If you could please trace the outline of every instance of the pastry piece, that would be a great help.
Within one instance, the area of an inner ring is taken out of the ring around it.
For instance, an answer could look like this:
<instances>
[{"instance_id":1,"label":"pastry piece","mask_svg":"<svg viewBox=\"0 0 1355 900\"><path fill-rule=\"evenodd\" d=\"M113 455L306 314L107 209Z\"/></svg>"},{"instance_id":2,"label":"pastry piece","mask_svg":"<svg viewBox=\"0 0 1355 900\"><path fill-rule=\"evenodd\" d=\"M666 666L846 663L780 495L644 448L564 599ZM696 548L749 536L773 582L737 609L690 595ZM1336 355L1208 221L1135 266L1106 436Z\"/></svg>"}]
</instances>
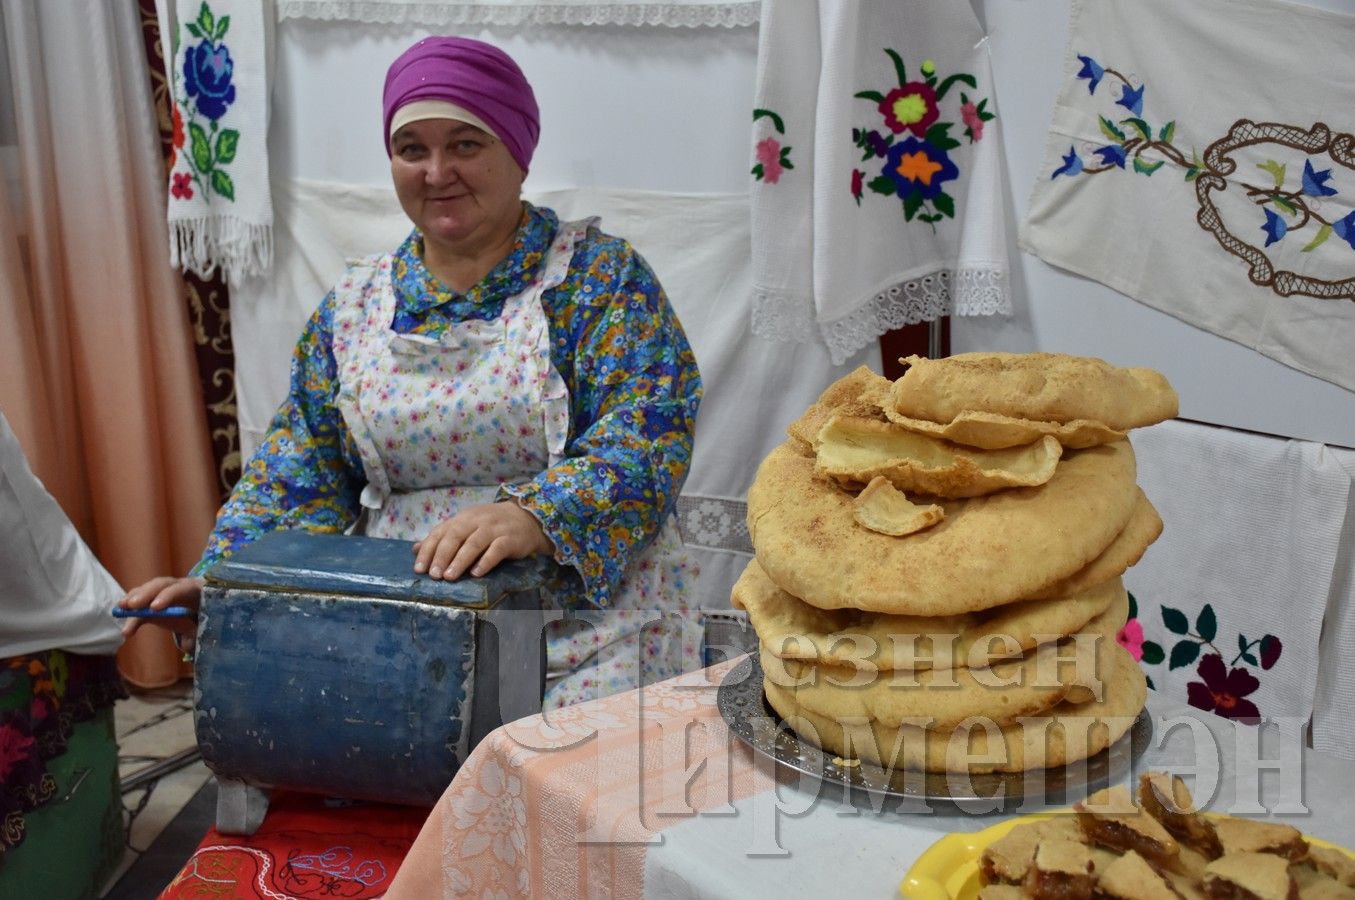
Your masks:
<instances>
[{"instance_id":1,"label":"pastry piece","mask_svg":"<svg viewBox=\"0 0 1355 900\"><path fill-rule=\"evenodd\" d=\"M1067 578L1041 589L1030 596L1031 600L1056 599L1077 594L1119 577L1131 566L1137 563L1145 551L1160 535L1163 529L1162 520L1146 496L1139 489L1137 500L1128 523L1103 552L1085 567Z\"/></svg>"},{"instance_id":2,"label":"pastry piece","mask_svg":"<svg viewBox=\"0 0 1355 900\"><path fill-rule=\"evenodd\" d=\"M1075 806L1081 828L1092 842L1119 852L1134 851L1155 865L1168 866L1178 854L1179 846L1177 842L1160 822L1135 807L1128 789L1122 786L1115 786L1098 792Z\"/></svg>"},{"instance_id":3,"label":"pastry piece","mask_svg":"<svg viewBox=\"0 0 1355 900\"><path fill-rule=\"evenodd\" d=\"M1328 875L1344 885L1350 887L1355 887L1355 859L1345 852L1334 848L1310 845L1308 849L1308 859L1317 870Z\"/></svg>"},{"instance_id":4,"label":"pastry piece","mask_svg":"<svg viewBox=\"0 0 1355 900\"><path fill-rule=\"evenodd\" d=\"M1297 828L1284 824L1259 821L1236 817L1224 817L1215 821L1215 829L1224 855L1255 852L1275 854L1293 862L1306 858L1309 848Z\"/></svg>"},{"instance_id":5,"label":"pastry piece","mask_svg":"<svg viewBox=\"0 0 1355 900\"><path fill-rule=\"evenodd\" d=\"M1343 883L1325 871L1321 871L1305 862L1304 864L1290 866L1290 873L1294 878L1300 900L1355 900L1355 888ZM1309 853L1321 848L1312 847Z\"/></svg>"},{"instance_id":6,"label":"pastry piece","mask_svg":"<svg viewBox=\"0 0 1355 900\"><path fill-rule=\"evenodd\" d=\"M1053 475L1064 448L1052 436L1010 449L987 451L966 447L913 432L899 425L870 418L834 415L821 430L816 441L816 471L844 484L863 484L880 475L902 491L951 498L974 497L1013 487L1033 487L1046 483Z\"/></svg>"},{"instance_id":7,"label":"pastry piece","mask_svg":"<svg viewBox=\"0 0 1355 900\"><path fill-rule=\"evenodd\" d=\"M1052 838L1041 840L1038 844L1031 864L1026 873L1023 883L1025 895L1036 900L1089 900L1095 883L1094 866L1088 847L1081 843L1064 839Z\"/></svg>"},{"instance_id":8,"label":"pastry piece","mask_svg":"<svg viewBox=\"0 0 1355 900\"><path fill-rule=\"evenodd\" d=\"M1142 808L1157 820L1183 844L1196 850L1210 860L1217 858L1223 853L1213 824L1196 810L1188 789L1183 780L1176 776L1160 772L1148 772L1140 776L1139 798Z\"/></svg>"},{"instance_id":9,"label":"pastry piece","mask_svg":"<svg viewBox=\"0 0 1355 900\"><path fill-rule=\"evenodd\" d=\"M977 413L993 417L991 432L998 433L1001 421L1058 425L1086 423L1081 432L1069 436L1073 446L1087 446L1081 441L1100 427L1107 436L1175 417L1179 398L1164 377L1153 369L1121 369L1099 359L1061 354L984 352L960 354L935 361L912 355L902 360L909 368L894 384L886 410L899 416L944 425ZM992 440L974 446L992 446Z\"/></svg>"},{"instance_id":10,"label":"pastry piece","mask_svg":"<svg viewBox=\"0 0 1355 900\"><path fill-rule=\"evenodd\" d=\"M747 610L751 623L767 650L780 657L844 666L910 670L934 668L941 669L990 664L995 660L1024 653L1043 641L1054 640L1083 630L1092 619L1112 608L1121 626L1128 614L1128 596L1118 576L1080 593L1057 599L1014 603L977 613L940 617L895 616L849 609L821 610L780 589L753 558L735 584L730 597L734 607Z\"/></svg>"},{"instance_id":11,"label":"pastry piece","mask_svg":"<svg viewBox=\"0 0 1355 900\"><path fill-rule=\"evenodd\" d=\"M1033 823L1017 826L1002 837L988 845L981 854L979 867L981 883L985 885L1008 884L1020 884L1024 880L1041 838L1041 833Z\"/></svg>"},{"instance_id":12,"label":"pastry piece","mask_svg":"<svg viewBox=\"0 0 1355 900\"><path fill-rule=\"evenodd\" d=\"M1065 455L1050 482L1037 488L1016 488L977 498L944 501L945 521L904 540L864 530L854 519L851 493L814 475L814 460L787 443L772 451L762 463L748 492L748 529L760 565L780 588L822 609L855 608L879 613L936 616L974 612L1021 600L1083 568L1103 552L1128 523L1139 498L1132 447L1123 441Z\"/></svg>"},{"instance_id":13,"label":"pastry piece","mask_svg":"<svg viewBox=\"0 0 1355 900\"><path fill-rule=\"evenodd\" d=\"M1123 652L1113 637L1121 623L1110 610L1090 622L1074 646L1059 643L1043 644L1023 658L998 663L990 668L880 672L776 658L764 644L759 654L766 679L791 692L797 705L803 710L839 721L866 719L895 730L908 721L923 723L928 730L947 733L974 717L1005 728L1023 717L1038 715L1066 699L1074 687L1085 687L1090 694L1104 687L1102 675L1114 665L1113 656Z\"/></svg>"},{"instance_id":14,"label":"pastry piece","mask_svg":"<svg viewBox=\"0 0 1355 900\"><path fill-rule=\"evenodd\" d=\"M1268 853L1241 852L1225 855L1211 862L1206 869L1203 881L1203 889L1209 900L1297 900L1297 886L1289 871L1288 863L1280 856Z\"/></svg>"},{"instance_id":15,"label":"pastry piece","mask_svg":"<svg viewBox=\"0 0 1355 900\"><path fill-rule=\"evenodd\" d=\"M912 502L888 480L882 476L876 476L853 501L853 514L857 523L874 532L899 537L910 535L939 523L945 517L942 508L935 504L920 505Z\"/></svg>"},{"instance_id":16,"label":"pastry piece","mask_svg":"<svg viewBox=\"0 0 1355 900\"><path fill-rule=\"evenodd\" d=\"M1165 878L1154 870L1143 857L1131 849L1121 856L1099 873L1096 886L1097 895L1120 900L1181 900L1180 896Z\"/></svg>"},{"instance_id":17,"label":"pastry piece","mask_svg":"<svg viewBox=\"0 0 1355 900\"><path fill-rule=\"evenodd\" d=\"M978 727L949 736L909 723L893 729L859 717L842 721L807 710L796 702L794 692L764 678L765 698L782 719L803 738L838 756L857 757L886 767L938 772L984 773L997 771L1010 772L1064 765L1096 754L1128 732L1146 699L1146 682L1140 666L1116 643L1111 646L1102 677L1104 687L1102 700L1084 704L1060 703L1043 715L1001 728Z\"/></svg>"},{"instance_id":18,"label":"pastry piece","mask_svg":"<svg viewBox=\"0 0 1355 900\"><path fill-rule=\"evenodd\" d=\"M1025 896L1020 886L1010 884L997 883L985 885L977 894L978 900L1024 900Z\"/></svg>"}]
</instances>

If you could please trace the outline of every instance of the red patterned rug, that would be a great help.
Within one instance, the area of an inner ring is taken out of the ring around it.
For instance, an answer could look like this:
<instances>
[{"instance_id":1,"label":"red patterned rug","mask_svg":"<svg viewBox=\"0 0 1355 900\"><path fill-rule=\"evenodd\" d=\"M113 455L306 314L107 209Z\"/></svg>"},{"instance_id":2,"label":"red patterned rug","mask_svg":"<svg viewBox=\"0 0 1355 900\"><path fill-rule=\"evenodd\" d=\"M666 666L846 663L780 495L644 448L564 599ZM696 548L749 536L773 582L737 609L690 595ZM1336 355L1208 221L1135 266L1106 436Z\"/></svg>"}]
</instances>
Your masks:
<instances>
[{"instance_id":1,"label":"red patterned rug","mask_svg":"<svg viewBox=\"0 0 1355 900\"><path fill-rule=\"evenodd\" d=\"M252 836L224 836L212 828L175 879L163 891L159 898L194 898L298 900L313 898L376 898L382 896L428 815L427 809L364 802L335 808L319 796L276 792L260 829Z\"/></svg>"}]
</instances>

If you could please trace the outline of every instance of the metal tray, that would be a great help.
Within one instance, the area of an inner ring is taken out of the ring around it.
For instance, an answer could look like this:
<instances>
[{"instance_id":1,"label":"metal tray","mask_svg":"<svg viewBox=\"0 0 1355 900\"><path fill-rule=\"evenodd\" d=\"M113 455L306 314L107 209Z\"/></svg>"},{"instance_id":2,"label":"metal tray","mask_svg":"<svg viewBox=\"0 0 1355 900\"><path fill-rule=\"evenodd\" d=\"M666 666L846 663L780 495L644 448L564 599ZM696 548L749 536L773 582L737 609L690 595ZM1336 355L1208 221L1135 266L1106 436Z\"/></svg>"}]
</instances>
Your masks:
<instances>
[{"instance_id":1,"label":"metal tray","mask_svg":"<svg viewBox=\"0 0 1355 900\"><path fill-rule=\"evenodd\" d=\"M1129 731L1110 747L1084 761L1063 767L1014 773L966 774L927 773L914 770L886 769L863 760L852 766L841 766L834 755L797 736L763 697L763 672L755 653L734 667L717 688L717 706L731 731L785 774L793 773L803 782L806 777L817 780L820 793L837 794L852 805L877 811L916 812L956 810L975 813L1017 810L1028 813L1051 806L1066 806L1112 783L1120 781L1148 745L1152 734L1152 719L1146 711L1141 711Z\"/></svg>"}]
</instances>

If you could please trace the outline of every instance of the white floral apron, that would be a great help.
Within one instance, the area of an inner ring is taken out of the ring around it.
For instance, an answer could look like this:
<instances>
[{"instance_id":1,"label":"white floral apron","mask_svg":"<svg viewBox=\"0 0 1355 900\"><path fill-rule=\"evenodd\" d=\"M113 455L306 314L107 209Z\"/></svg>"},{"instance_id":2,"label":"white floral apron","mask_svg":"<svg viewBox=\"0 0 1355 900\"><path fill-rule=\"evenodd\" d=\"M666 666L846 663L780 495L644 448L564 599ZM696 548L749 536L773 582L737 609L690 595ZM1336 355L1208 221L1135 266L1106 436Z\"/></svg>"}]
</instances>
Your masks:
<instances>
[{"instance_id":1,"label":"white floral apron","mask_svg":"<svg viewBox=\"0 0 1355 900\"><path fill-rule=\"evenodd\" d=\"M501 485L526 482L562 458L570 427L569 390L551 363L549 325L540 296L565 278L575 245L595 219L562 224L545 258L540 279L522 293L508 299L499 318L455 323L437 338L392 331L395 306L390 254L353 264L335 289L334 350L339 379L339 408L359 450L368 482L361 495L366 535L421 540L434 525L466 506L494 502ZM695 564L684 555L675 520L670 516L651 545L625 571L608 610L586 610L547 627L547 709L575 703L671 677L700 666L702 634L698 616L689 606L690 586L696 575Z\"/></svg>"}]
</instances>

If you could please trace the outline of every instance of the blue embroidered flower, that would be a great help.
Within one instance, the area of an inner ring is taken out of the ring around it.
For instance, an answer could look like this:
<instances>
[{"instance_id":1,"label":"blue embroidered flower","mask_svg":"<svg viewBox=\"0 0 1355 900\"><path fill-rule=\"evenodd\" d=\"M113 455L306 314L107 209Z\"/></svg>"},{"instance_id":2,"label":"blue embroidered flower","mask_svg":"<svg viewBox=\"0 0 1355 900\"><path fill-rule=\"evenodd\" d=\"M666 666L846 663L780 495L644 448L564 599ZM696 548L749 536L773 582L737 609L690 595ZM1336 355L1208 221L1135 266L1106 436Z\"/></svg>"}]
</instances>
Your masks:
<instances>
[{"instance_id":1,"label":"blue embroidered flower","mask_svg":"<svg viewBox=\"0 0 1355 900\"><path fill-rule=\"evenodd\" d=\"M1144 86L1135 89L1126 84L1122 87L1122 94L1120 99L1116 101L1117 105L1121 105L1128 109L1136 116L1142 115Z\"/></svg>"},{"instance_id":2,"label":"blue embroidered flower","mask_svg":"<svg viewBox=\"0 0 1355 900\"><path fill-rule=\"evenodd\" d=\"M184 62L184 87L190 97L195 97L198 111L207 118L214 121L220 119L225 113L228 106L234 102L236 91L231 81L233 74L233 62L228 49L224 44L213 45L210 41L204 41L186 51Z\"/></svg>"},{"instance_id":3,"label":"blue embroidered flower","mask_svg":"<svg viewBox=\"0 0 1355 900\"><path fill-rule=\"evenodd\" d=\"M1051 180L1061 175L1075 176L1079 174L1083 171L1084 165L1083 161L1077 153L1074 147L1070 146L1069 152L1062 157L1063 165L1056 169L1051 176Z\"/></svg>"},{"instance_id":4,"label":"blue embroidered flower","mask_svg":"<svg viewBox=\"0 0 1355 900\"><path fill-rule=\"evenodd\" d=\"M1124 148L1118 145L1107 145L1094 151L1101 159L1102 165L1115 165L1123 169L1126 164L1126 154Z\"/></svg>"},{"instance_id":5,"label":"blue embroidered flower","mask_svg":"<svg viewBox=\"0 0 1355 900\"><path fill-rule=\"evenodd\" d=\"M1089 93L1094 94L1095 90L1104 74L1105 69L1089 56L1079 55L1078 60L1082 62L1082 67L1075 77L1088 79Z\"/></svg>"},{"instance_id":6,"label":"blue embroidered flower","mask_svg":"<svg viewBox=\"0 0 1355 900\"><path fill-rule=\"evenodd\" d=\"M1288 228L1287 221L1268 208L1264 210L1266 220L1261 229L1267 233L1267 239L1265 243L1267 247L1280 240L1286 235Z\"/></svg>"},{"instance_id":7,"label":"blue embroidered flower","mask_svg":"<svg viewBox=\"0 0 1355 900\"><path fill-rule=\"evenodd\" d=\"M1337 189L1327 186L1326 182L1332 177L1331 169L1326 169L1319 172L1315 171L1310 160L1305 160L1304 169L1302 176L1302 193L1308 196L1317 197L1332 196L1337 194Z\"/></svg>"},{"instance_id":8,"label":"blue embroidered flower","mask_svg":"<svg viewBox=\"0 0 1355 900\"><path fill-rule=\"evenodd\" d=\"M898 185L898 195L903 198L915 191L924 199L933 199L942 192L942 183L958 178L959 170L945 152L912 136L890 147L884 173Z\"/></svg>"},{"instance_id":9,"label":"blue embroidered flower","mask_svg":"<svg viewBox=\"0 0 1355 900\"><path fill-rule=\"evenodd\" d=\"M1355 212L1351 212L1341 219L1337 220L1332 223L1332 229L1338 237L1344 240L1355 250Z\"/></svg>"}]
</instances>

